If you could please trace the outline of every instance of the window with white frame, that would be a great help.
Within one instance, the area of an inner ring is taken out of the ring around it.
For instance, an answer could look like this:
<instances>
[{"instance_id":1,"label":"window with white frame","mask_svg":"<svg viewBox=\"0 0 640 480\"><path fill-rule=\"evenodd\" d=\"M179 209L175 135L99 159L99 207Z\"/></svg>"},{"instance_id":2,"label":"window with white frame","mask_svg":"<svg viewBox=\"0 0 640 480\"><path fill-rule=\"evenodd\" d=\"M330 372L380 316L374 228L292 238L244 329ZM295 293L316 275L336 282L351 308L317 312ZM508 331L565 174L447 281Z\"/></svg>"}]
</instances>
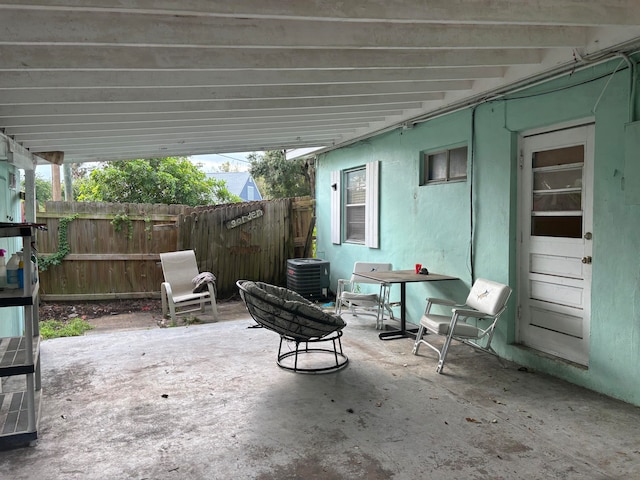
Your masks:
<instances>
[{"instance_id":1,"label":"window with white frame","mask_svg":"<svg viewBox=\"0 0 640 480\"><path fill-rule=\"evenodd\" d=\"M335 171L331 173L331 237L332 243L337 244L344 242L362 244L371 248L378 248L379 244L379 162L375 161L359 167L341 171Z\"/></svg>"},{"instance_id":2,"label":"window with white frame","mask_svg":"<svg viewBox=\"0 0 640 480\"><path fill-rule=\"evenodd\" d=\"M426 153L423 154L422 163L422 176L420 184L424 185L432 183L438 183L458 181L465 181L467 177L467 162L468 150L467 146L463 146L455 148Z\"/></svg>"},{"instance_id":3,"label":"window with white frame","mask_svg":"<svg viewBox=\"0 0 640 480\"><path fill-rule=\"evenodd\" d=\"M360 168L344 172L344 191L343 195L344 201L344 242L365 243L365 221L366 199L366 167Z\"/></svg>"}]
</instances>

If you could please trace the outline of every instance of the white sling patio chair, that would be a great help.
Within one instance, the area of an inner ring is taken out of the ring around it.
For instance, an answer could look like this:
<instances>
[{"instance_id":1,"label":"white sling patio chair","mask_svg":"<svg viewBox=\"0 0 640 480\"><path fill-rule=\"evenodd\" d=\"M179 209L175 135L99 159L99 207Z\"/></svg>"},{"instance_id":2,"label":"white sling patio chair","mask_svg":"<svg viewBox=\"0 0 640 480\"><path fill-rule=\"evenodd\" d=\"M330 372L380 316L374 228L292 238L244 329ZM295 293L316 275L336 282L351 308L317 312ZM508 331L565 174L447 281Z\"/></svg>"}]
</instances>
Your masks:
<instances>
[{"instance_id":1,"label":"white sling patio chair","mask_svg":"<svg viewBox=\"0 0 640 480\"><path fill-rule=\"evenodd\" d=\"M459 305L449 300L433 298L428 298L425 312L421 319L412 354L417 355L420 344L424 344L438 353L439 359L436 372L441 374L452 338L490 353L495 353L491 347L491 343L497 322L500 316L504 311L512 290L509 286L480 278L475 281L464 305ZM422 338L425 333L430 333L446 337L444 343L440 349ZM433 305L453 306L451 315L439 315L430 313Z\"/></svg>"},{"instance_id":2,"label":"white sling patio chair","mask_svg":"<svg viewBox=\"0 0 640 480\"><path fill-rule=\"evenodd\" d=\"M356 275L356 273L361 273L379 271L388 271L392 270L392 263L387 263L355 262L352 275L350 279L339 279L336 297L336 314L341 314L344 307L348 308L350 313L355 316L359 314L371 315L376 318L376 328L381 330L384 326L385 313L390 319L394 318L392 309L389 304L390 285L372 280ZM363 285L374 284L377 286L377 293L375 288L367 290Z\"/></svg>"},{"instance_id":3,"label":"white sling patio chair","mask_svg":"<svg viewBox=\"0 0 640 480\"><path fill-rule=\"evenodd\" d=\"M207 282L206 288L202 287L202 291L195 293L193 280L199 275L195 254L193 250L161 253L160 257L165 281L161 285L161 295L163 316L169 315L172 321L176 322L176 315L197 311L204 312L206 303L211 302L213 319L217 319L217 308L215 296L215 287L213 282Z\"/></svg>"}]
</instances>

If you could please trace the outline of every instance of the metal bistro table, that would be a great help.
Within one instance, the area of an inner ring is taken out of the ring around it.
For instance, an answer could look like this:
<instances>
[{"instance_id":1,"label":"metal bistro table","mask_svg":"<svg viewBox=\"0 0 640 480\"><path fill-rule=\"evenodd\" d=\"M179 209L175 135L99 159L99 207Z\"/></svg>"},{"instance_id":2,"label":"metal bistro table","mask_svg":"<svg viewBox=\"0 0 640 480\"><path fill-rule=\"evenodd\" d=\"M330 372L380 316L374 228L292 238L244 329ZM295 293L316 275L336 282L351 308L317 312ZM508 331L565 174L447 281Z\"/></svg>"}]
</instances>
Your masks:
<instances>
[{"instance_id":1,"label":"metal bistro table","mask_svg":"<svg viewBox=\"0 0 640 480\"><path fill-rule=\"evenodd\" d=\"M381 332L378 337L382 340L390 340L410 337L415 338L418 329L407 330L406 325L406 284L414 282L422 282L452 280L458 280L458 278L434 273L424 274L416 274L414 270L396 270L394 271L386 271L364 272L354 273L356 275L382 283L392 284L399 283L401 287L400 320L400 329L398 330Z\"/></svg>"}]
</instances>

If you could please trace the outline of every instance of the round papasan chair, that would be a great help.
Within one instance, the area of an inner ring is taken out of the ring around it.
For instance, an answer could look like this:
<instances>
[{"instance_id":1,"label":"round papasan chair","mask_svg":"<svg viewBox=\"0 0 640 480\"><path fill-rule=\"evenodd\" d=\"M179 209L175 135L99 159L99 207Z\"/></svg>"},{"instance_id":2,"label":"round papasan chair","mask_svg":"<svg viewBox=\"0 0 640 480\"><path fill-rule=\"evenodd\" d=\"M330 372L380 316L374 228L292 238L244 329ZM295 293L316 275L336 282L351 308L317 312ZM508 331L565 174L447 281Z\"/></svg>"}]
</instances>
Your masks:
<instances>
[{"instance_id":1,"label":"round papasan chair","mask_svg":"<svg viewBox=\"0 0 640 480\"><path fill-rule=\"evenodd\" d=\"M259 325L280 334L280 342L277 359L277 365L284 369L301 373L330 373L344 368L348 362L348 358L343 352L341 343L342 329L347 325L341 317L324 311L294 291L262 282L240 280L236 282L241 297L249 313ZM290 348L283 351L283 345ZM327 355L332 359L327 363Z\"/></svg>"}]
</instances>

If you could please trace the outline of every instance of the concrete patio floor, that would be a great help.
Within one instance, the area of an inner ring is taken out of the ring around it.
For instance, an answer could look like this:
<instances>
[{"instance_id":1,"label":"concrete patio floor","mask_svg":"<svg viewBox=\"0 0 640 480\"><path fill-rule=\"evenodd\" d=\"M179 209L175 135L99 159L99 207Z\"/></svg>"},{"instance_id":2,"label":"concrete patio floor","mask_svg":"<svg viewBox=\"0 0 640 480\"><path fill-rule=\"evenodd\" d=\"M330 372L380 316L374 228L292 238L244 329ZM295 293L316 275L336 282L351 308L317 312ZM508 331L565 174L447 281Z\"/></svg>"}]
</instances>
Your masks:
<instances>
[{"instance_id":1,"label":"concrete patio floor","mask_svg":"<svg viewBox=\"0 0 640 480\"><path fill-rule=\"evenodd\" d=\"M526 371L463 345L453 345L443 376L435 374L435 356L424 347L418 356L412 356L410 339L381 342L371 320L349 318L342 342L350 364L338 373L319 375L293 374L275 365L279 336L264 329L248 328L254 322L244 319L185 327L126 331L44 341L41 350L43 397L37 446L0 453L0 477L8 479L374 479L579 479L640 478L640 409L541 374Z\"/></svg>"}]
</instances>

